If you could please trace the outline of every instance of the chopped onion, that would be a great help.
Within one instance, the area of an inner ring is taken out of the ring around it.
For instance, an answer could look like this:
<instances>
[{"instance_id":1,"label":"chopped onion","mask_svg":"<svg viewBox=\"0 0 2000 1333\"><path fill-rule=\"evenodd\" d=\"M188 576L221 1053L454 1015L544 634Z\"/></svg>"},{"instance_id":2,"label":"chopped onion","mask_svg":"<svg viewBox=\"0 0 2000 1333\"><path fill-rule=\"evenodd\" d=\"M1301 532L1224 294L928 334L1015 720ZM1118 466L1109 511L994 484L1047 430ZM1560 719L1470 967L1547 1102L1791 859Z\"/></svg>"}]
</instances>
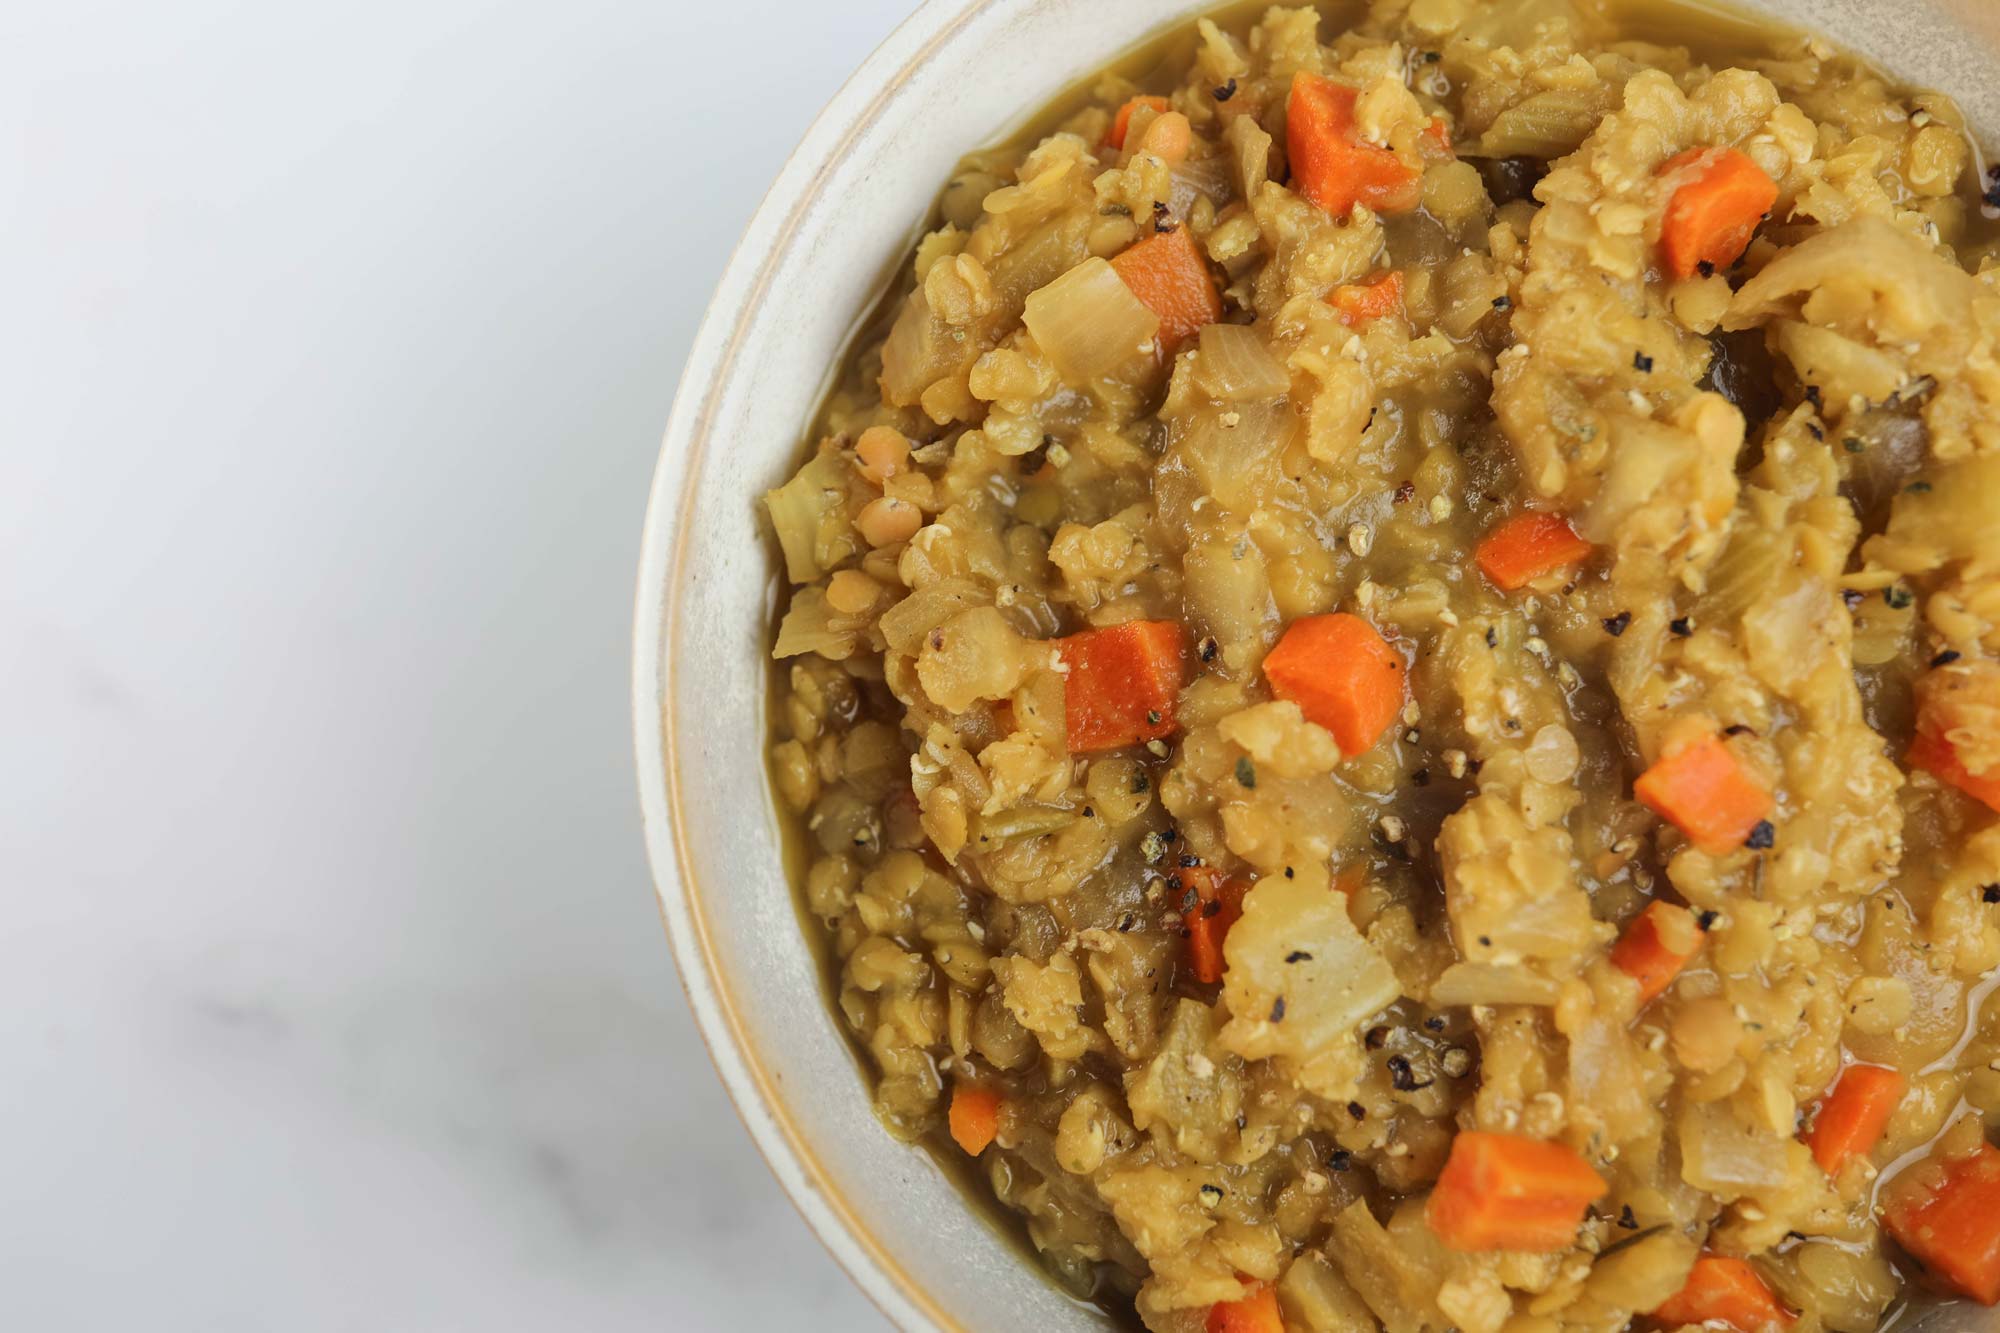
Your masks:
<instances>
[{"instance_id":1,"label":"chopped onion","mask_svg":"<svg viewBox=\"0 0 2000 1333\"><path fill-rule=\"evenodd\" d=\"M843 510L848 470L837 453L830 451L816 453L790 480L764 497L784 554L789 579L796 584L810 582L853 552L854 544Z\"/></svg>"},{"instance_id":2,"label":"chopped onion","mask_svg":"<svg viewBox=\"0 0 2000 1333\"><path fill-rule=\"evenodd\" d=\"M1133 358L1156 337L1160 318L1140 301L1105 260L1091 257L1027 297L1023 321L1041 349L1068 383L1082 385Z\"/></svg>"},{"instance_id":3,"label":"chopped onion","mask_svg":"<svg viewBox=\"0 0 2000 1333\"><path fill-rule=\"evenodd\" d=\"M1279 615L1262 549L1225 529L1204 531L1192 541L1184 558L1182 595L1195 624L1217 641L1234 662L1250 649L1260 652L1275 639Z\"/></svg>"},{"instance_id":4,"label":"chopped onion","mask_svg":"<svg viewBox=\"0 0 2000 1333\"><path fill-rule=\"evenodd\" d=\"M1388 1333L1415 1333L1428 1327L1442 1327L1432 1296L1436 1283L1422 1256L1375 1219L1366 1199L1357 1199L1333 1218L1333 1239L1327 1248L1349 1283Z\"/></svg>"},{"instance_id":5,"label":"chopped onion","mask_svg":"<svg viewBox=\"0 0 2000 1333\"><path fill-rule=\"evenodd\" d=\"M881 385L885 399L896 406L914 406L928 387L953 369L962 356L962 345L950 337L952 329L933 313L921 285L912 292L898 316L883 347Z\"/></svg>"},{"instance_id":6,"label":"chopped onion","mask_svg":"<svg viewBox=\"0 0 2000 1333\"><path fill-rule=\"evenodd\" d=\"M1245 402L1284 396L1290 392L1290 375L1272 354L1259 333L1250 326L1209 323L1200 330L1195 375L1200 388L1211 397L1227 402Z\"/></svg>"},{"instance_id":7,"label":"chopped onion","mask_svg":"<svg viewBox=\"0 0 2000 1333\"><path fill-rule=\"evenodd\" d=\"M1507 1004L1554 1005L1561 990L1555 981L1531 972L1520 966L1502 966L1484 963L1462 962L1450 966L1431 987L1430 1001L1433 1005L1451 1007Z\"/></svg>"},{"instance_id":8,"label":"chopped onion","mask_svg":"<svg viewBox=\"0 0 2000 1333\"><path fill-rule=\"evenodd\" d=\"M1252 116L1237 116L1228 121L1224 136L1236 164L1237 175L1235 183L1244 199L1250 198L1268 177L1269 159L1273 143L1272 136L1263 130Z\"/></svg>"},{"instance_id":9,"label":"chopped onion","mask_svg":"<svg viewBox=\"0 0 2000 1333\"><path fill-rule=\"evenodd\" d=\"M1225 939L1224 999L1232 1018L1218 1039L1223 1047L1251 1060L1282 1056L1293 1062L1296 1081L1322 1096L1345 1098L1361 1059L1357 1033L1362 1023L1397 1000L1401 988L1390 965L1358 931L1347 914L1344 896L1300 879L1266 876L1244 898L1243 913Z\"/></svg>"},{"instance_id":10,"label":"chopped onion","mask_svg":"<svg viewBox=\"0 0 2000 1333\"><path fill-rule=\"evenodd\" d=\"M1551 89L1530 96L1501 112L1476 143L1475 156L1492 158L1529 157L1551 160L1568 155L1578 147L1618 100L1616 90L1609 84L1594 84L1588 87Z\"/></svg>"},{"instance_id":11,"label":"chopped onion","mask_svg":"<svg viewBox=\"0 0 2000 1333\"><path fill-rule=\"evenodd\" d=\"M1779 688L1792 689L1805 674L1815 669L1837 639L1832 625L1836 617L1846 620L1833 589L1828 584L1787 568L1763 590L1760 602L1744 614L1742 642L1751 666L1764 680Z\"/></svg>"},{"instance_id":12,"label":"chopped onion","mask_svg":"<svg viewBox=\"0 0 2000 1333\"><path fill-rule=\"evenodd\" d=\"M975 815L973 830L980 841L997 843L1055 832L1075 822L1077 812L1061 807L1031 804L1015 807L990 815Z\"/></svg>"},{"instance_id":13,"label":"chopped onion","mask_svg":"<svg viewBox=\"0 0 2000 1333\"><path fill-rule=\"evenodd\" d=\"M963 610L988 603L989 597L978 585L967 579L947 578L915 590L881 615L879 624L888 646L899 652L915 655L927 634Z\"/></svg>"},{"instance_id":14,"label":"chopped onion","mask_svg":"<svg viewBox=\"0 0 2000 1333\"><path fill-rule=\"evenodd\" d=\"M1218 211L1227 206L1235 196L1231 158L1222 153L1187 158L1173 169L1169 204L1174 217L1188 217L1197 197L1206 197Z\"/></svg>"},{"instance_id":15,"label":"chopped onion","mask_svg":"<svg viewBox=\"0 0 2000 1333\"><path fill-rule=\"evenodd\" d=\"M1654 1114L1644 1092L1644 1081L1635 1062L1635 1048L1620 1022L1595 1015L1580 1022L1570 1036L1569 1061L1572 1097L1590 1108L1617 1142L1641 1133Z\"/></svg>"},{"instance_id":16,"label":"chopped onion","mask_svg":"<svg viewBox=\"0 0 2000 1333\"><path fill-rule=\"evenodd\" d=\"M1682 1157L1681 1177L1694 1187L1730 1200L1756 1190L1777 1188L1785 1184L1788 1175L1787 1140L1763 1128L1751 1126L1735 1115L1727 1102L1696 1103L1684 1107L1679 1118L1678 1131Z\"/></svg>"},{"instance_id":17,"label":"chopped onion","mask_svg":"<svg viewBox=\"0 0 2000 1333\"><path fill-rule=\"evenodd\" d=\"M780 659L812 653L837 661L851 656L856 646L856 636L851 629L835 629L835 620L851 626L853 621L837 617L828 603L823 590L815 585L797 590L781 623L772 657Z\"/></svg>"},{"instance_id":18,"label":"chopped onion","mask_svg":"<svg viewBox=\"0 0 2000 1333\"><path fill-rule=\"evenodd\" d=\"M1697 605L1694 617L1696 623L1718 626L1733 625L1737 617L1747 611L1767 589L1773 587L1790 563L1790 545L1765 528L1739 525L1709 573L1707 587Z\"/></svg>"},{"instance_id":19,"label":"chopped onion","mask_svg":"<svg viewBox=\"0 0 2000 1333\"><path fill-rule=\"evenodd\" d=\"M1225 508L1248 512L1280 478L1279 461L1298 419L1277 399L1247 403L1224 410L1205 405L1187 417L1172 420L1169 458L1185 467L1205 493Z\"/></svg>"},{"instance_id":20,"label":"chopped onion","mask_svg":"<svg viewBox=\"0 0 2000 1333\"><path fill-rule=\"evenodd\" d=\"M1779 320L1772 326L1775 349L1789 361L1806 384L1819 388L1829 402L1843 402L1857 393L1872 403L1888 401L1907 380L1899 358L1829 330L1796 320Z\"/></svg>"}]
</instances>

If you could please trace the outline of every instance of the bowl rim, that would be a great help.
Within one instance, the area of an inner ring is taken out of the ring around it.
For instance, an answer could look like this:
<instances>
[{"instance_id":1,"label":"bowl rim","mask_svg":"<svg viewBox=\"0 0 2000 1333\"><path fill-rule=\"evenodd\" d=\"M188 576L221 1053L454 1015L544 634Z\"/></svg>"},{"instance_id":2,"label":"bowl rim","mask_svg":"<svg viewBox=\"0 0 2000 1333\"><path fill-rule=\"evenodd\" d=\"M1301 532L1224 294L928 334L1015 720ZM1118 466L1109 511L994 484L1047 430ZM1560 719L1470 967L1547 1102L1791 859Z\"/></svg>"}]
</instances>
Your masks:
<instances>
[{"instance_id":1,"label":"bowl rim","mask_svg":"<svg viewBox=\"0 0 2000 1333\"><path fill-rule=\"evenodd\" d=\"M899 1328L963 1330L854 1216L820 1160L772 1090L772 1075L753 1051L724 990L711 932L689 884L694 876L677 833L683 817L677 752L664 647L674 639L681 601L676 594L688 556L686 511L694 500L694 479L710 442L709 422L779 256L818 195L813 185L828 173L857 133L880 117L912 70L961 29L1004 0L924 0L854 70L813 120L765 192L727 262L689 348L661 443L643 523L633 620L632 698L637 786L646 848L663 925L698 1032L728 1098L758 1152L816 1238L877 1309Z\"/></svg>"}]
</instances>

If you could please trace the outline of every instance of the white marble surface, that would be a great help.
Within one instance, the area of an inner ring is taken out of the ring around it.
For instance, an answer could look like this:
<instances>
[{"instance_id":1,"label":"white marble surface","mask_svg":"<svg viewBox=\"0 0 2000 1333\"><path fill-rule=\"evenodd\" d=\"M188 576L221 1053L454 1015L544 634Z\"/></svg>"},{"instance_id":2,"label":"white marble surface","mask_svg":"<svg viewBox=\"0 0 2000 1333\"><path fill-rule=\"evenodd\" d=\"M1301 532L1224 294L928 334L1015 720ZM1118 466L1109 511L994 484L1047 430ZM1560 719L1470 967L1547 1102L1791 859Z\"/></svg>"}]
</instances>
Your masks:
<instances>
[{"instance_id":1,"label":"white marble surface","mask_svg":"<svg viewBox=\"0 0 2000 1333\"><path fill-rule=\"evenodd\" d=\"M912 0L569 0L565 3L69 0L0 12L0 586L0 1050L7 1068L0 1108L0 1328L47 1330L874 1329L883 1325L793 1216L729 1110L689 1022L659 930L637 832L626 715L627 619L643 494L683 351L734 236L810 115Z\"/></svg>"}]
</instances>

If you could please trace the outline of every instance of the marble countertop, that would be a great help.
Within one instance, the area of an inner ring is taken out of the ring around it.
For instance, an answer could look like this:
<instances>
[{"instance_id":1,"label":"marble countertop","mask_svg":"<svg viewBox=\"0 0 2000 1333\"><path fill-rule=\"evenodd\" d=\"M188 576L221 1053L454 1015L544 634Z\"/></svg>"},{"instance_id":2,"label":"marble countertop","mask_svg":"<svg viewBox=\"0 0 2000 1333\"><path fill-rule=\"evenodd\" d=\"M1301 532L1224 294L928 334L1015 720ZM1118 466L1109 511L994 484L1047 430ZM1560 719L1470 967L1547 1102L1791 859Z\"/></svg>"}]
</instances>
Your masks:
<instances>
[{"instance_id":1,"label":"marble countertop","mask_svg":"<svg viewBox=\"0 0 2000 1333\"><path fill-rule=\"evenodd\" d=\"M10 1207L0 1219L0 1326L49 1331L875 1329L885 1326L795 1218L730 1111L691 1025L661 936L638 833L627 719L627 622L644 492L684 350L735 235L810 116L913 0L586 0L577 4L78 0L10 12L1 44L0 375L9 412L0 465L0 875L5 891L0 1037L10 1076L0 1112Z\"/></svg>"}]
</instances>

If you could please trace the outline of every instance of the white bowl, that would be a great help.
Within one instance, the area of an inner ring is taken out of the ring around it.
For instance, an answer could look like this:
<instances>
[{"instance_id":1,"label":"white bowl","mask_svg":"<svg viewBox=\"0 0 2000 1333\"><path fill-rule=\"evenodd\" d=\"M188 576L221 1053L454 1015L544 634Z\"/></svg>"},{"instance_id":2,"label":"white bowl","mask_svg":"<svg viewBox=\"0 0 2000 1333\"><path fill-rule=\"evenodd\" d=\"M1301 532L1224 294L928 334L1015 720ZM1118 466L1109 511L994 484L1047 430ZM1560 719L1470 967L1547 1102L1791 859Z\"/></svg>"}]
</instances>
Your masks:
<instances>
[{"instance_id":1,"label":"white bowl","mask_svg":"<svg viewBox=\"0 0 2000 1333\"><path fill-rule=\"evenodd\" d=\"M637 591L633 698L643 823L665 923L694 1012L726 1088L779 1181L837 1260L901 1328L1079 1330L1109 1326L1102 1316L1058 1293L1024 1252L967 1203L927 1156L892 1139L872 1117L859 1062L825 999L823 972L801 928L765 772L767 656L777 580L756 499L797 466L814 409L853 330L910 247L944 180L963 152L1001 137L1054 95L1159 29L1211 6L1179 0L929 0L863 64L812 126L756 213L723 278L686 364L651 493ZM1763 0L1743 7L1811 25L1912 83L1953 94L1979 126L2000 127L2000 0Z\"/></svg>"}]
</instances>

